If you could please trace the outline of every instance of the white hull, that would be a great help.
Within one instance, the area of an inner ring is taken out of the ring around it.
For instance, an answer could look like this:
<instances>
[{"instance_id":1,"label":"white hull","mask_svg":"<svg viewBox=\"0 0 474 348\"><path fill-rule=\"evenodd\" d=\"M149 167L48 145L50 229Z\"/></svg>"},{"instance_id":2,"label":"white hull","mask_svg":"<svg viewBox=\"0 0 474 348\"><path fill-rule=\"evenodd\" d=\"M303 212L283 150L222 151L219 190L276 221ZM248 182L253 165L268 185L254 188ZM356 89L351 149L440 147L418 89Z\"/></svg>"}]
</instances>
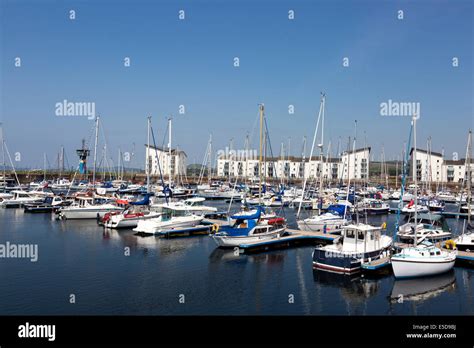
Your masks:
<instances>
[{"instance_id":1,"label":"white hull","mask_svg":"<svg viewBox=\"0 0 474 348\"><path fill-rule=\"evenodd\" d=\"M169 220L162 221L161 218L156 218L147 220L139 221L137 227L132 230L138 232L149 233L153 234L174 229L188 228L193 227L201 223L204 217L201 216L192 215L190 216L174 217Z\"/></svg>"},{"instance_id":2,"label":"white hull","mask_svg":"<svg viewBox=\"0 0 474 348\"><path fill-rule=\"evenodd\" d=\"M403 257L398 257L394 256L391 261L395 277L400 278L416 277L429 276L443 273L452 269L456 259L455 255L451 254L450 255L436 260L425 257L404 259Z\"/></svg>"},{"instance_id":3,"label":"white hull","mask_svg":"<svg viewBox=\"0 0 474 348\"><path fill-rule=\"evenodd\" d=\"M324 226L326 226L326 232L329 233L339 232L346 223L347 225L347 220L340 218L342 219L333 218L335 219L318 220L309 218L304 220L298 220L297 223L299 229L301 230L317 232L324 232Z\"/></svg>"},{"instance_id":4,"label":"white hull","mask_svg":"<svg viewBox=\"0 0 474 348\"><path fill-rule=\"evenodd\" d=\"M59 214L61 218L70 219L96 219L98 214L101 219L106 213L122 211L122 208L116 207L114 208L81 208L67 209L61 210Z\"/></svg>"},{"instance_id":5,"label":"white hull","mask_svg":"<svg viewBox=\"0 0 474 348\"><path fill-rule=\"evenodd\" d=\"M104 226L108 228L132 228L137 227L139 221L144 221L150 219L159 217L161 215L158 213L150 213L150 214L142 216L131 218L126 218L122 215L116 215L112 216L109 220L104 223Z\"/></svg>"},{"instance_id":6,"label":"white hull","mask_svg":"<svg viewBox=\"0 0 474 348\"><path fill-rule=\"evenodd\" d=\"M269 240L273 239L278 238L285 232L285 228L280 228L282 229L275 230L268 233L264 233L255 235L247 236L219 236L213 235L212 237L218 246L224 248L237 247L244 244L248 244L260 241Z\"/></svg>"}]
</instances>

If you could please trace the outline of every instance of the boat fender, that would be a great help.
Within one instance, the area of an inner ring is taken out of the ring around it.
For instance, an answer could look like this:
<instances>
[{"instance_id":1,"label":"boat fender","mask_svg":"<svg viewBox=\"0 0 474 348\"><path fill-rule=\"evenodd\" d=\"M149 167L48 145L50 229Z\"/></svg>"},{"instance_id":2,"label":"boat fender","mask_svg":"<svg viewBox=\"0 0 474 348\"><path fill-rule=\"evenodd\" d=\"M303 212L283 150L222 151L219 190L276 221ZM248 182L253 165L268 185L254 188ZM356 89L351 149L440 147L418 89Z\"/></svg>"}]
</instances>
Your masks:
<instances>
[{"instance_id":1,"label":"boat fender","mask_svg":"<svg viewBox=\"0 0 474 348\"><path fill-rule=\"evenodd\" d=\"M448 240L447 242L446 240L445 247L448 249L452 249L453 251L456 247L456 244L454 240Z\"/></svg>"}]
</instances>

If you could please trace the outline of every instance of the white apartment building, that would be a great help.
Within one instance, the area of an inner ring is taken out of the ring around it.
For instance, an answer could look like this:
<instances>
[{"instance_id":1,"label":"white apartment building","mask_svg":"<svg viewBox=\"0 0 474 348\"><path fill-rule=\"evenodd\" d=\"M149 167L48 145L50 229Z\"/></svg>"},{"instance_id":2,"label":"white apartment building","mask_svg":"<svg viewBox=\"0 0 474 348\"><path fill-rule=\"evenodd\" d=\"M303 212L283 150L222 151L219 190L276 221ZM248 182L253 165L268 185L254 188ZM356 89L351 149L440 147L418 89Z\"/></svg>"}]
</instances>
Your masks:
<instances>
[{"instance_id":1,"label":"white apartment building","mask_svg":"<svg viewBox=\"0 0 474 348\"><path fill-rule=\"evenodd\" d=\"M160 175L160 168L161 166L161 171L162 175L167 177L171 176L184 175L186 174L186 163L187 157L185 152L175 149L170 150L166 148L165 149L157 147L149 146L145 145L146 149L146 157L145 172L147 173L150 168L150 175ZM158 160L159 162L160 167L158 165Z\"/></svg>"},{"instance_id":2,"label":"white apartment building","mask_svg":"<svg viewBox=\"0 0 474 348\"><path fill-rule=\"evenodd\" d=\"M298 157L291 156L286 158L268 158L262 164L265 177L273 178L286 179L318 178L321 169L325 179L335 180L342 179L347 179L349 175L351 179L363 179L367 177L369 164L370 148L365 148L343 153L341 158L329 158L323 157L322 165L320 156L314 156L311 161ZM240 156L234 157L230 155L223 154L217 158L217 175L220 177L237 177L257 179L259 174L258 165L259 160L254 157L247 159Z\"/></svg>"},{"instance_id":3,"label":"white apartment building","mask_svg":"<svg viewBox=\"0 0 474 348\"><path fill-rule=\"evenodd\" d=\"M444 160L442 153L432 152L429 153L425 150L421 149L417 149L416 153L417 171L417 180L421 182L453 182L458 183L463 182L466 172L465 159L455 160ZM414 180L411 167L413 159L413 149L412 148L410 154L409 175ZM471 173L474 173L474 163L470 163Z\"/></svg>"}]
</instances>

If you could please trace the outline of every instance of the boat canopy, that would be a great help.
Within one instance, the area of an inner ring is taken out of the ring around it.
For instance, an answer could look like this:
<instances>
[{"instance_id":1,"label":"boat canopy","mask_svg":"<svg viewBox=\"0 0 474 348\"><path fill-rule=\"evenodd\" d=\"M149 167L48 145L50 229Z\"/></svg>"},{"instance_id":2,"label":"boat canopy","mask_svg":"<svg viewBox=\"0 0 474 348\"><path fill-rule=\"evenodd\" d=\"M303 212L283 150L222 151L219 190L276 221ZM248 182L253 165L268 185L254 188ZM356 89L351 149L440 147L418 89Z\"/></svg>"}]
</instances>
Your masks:
<instances>
[{"instance_id":1,"label":"boat canopy","mask_svg":"<svg viewBox=\"0 0 474 348\"><path fill-rule=\"evenodd\" d=\"M254 214L250 215L235 215L231 216L231 219L245 220L249 220L258 219L260 218L262 212L264 212L264 210L260 205L259 207L258 205L257 210Z\"/></svg>"},{"instance_id":2,"label":"boat canopy","mask_svg":"<svg viewBox=\"0 0 474 348\"><path fill-rule=\"evenodd\" d=\"M149 205L150 203L150 198L151 194L147 194L149 193L145 194L143 199L139 201L133 202L128 203L131 205Z\"/></svg>"},{"instance_id":3,"label":"boat canopy","mask_svg":"<svg viewBox=\"0 0 474 348\"><path fill-rule=\"evenodd\" d=\"M346 205L342 204L333 204L335 205L330 205L327 209L328 212L336 214L340 216L343 216L344 214L345 209L347 214L349 207L346 208Z\"/></svg>"}]
</instances>

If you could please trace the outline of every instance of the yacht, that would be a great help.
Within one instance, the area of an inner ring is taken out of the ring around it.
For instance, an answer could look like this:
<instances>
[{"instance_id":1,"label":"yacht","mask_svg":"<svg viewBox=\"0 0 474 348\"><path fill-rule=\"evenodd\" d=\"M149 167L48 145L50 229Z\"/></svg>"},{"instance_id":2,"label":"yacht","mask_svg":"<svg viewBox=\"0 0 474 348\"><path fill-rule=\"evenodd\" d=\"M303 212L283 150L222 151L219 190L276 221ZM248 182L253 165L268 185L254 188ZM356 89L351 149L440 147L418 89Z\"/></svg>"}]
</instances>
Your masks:
<instances>
[{"instance_id":1,"label":"yacht","mask_svg":"<svg viewBox=\"0 0 474 348\"><path fill-rule=\"evenodd\" d=\"M105 199L101 198L87 197L88 196L82 197L78 196L80 197L76 197L76 201L69 206L60 208L59 211L59 218L64 219L94 219L101 218L107 213L115 212L119 212L123 210L123 208L109 202Z\"/></svg>"},{"instance_id":2,"label":"yacht","mask_svg":"<svg viewBox=\"0 0 474 348\"><path fill-rule=\"evenodd\" d=\"M454 240L457 250L462 251L470 252L474 253L474 224L470 223L469 222L466 229L467 231L463 233Z\"/></svg>"},{"instance_id":3,"label":"yacht","mask_svg":"<svg viewBox=\"0 0 474 348\"><path fill-rule=\"evenodd\" d=\"M173 202L154 204L151 205L152 210L160 211L164 208L168 208L172 209L176 211L187 211L196 215L201 215L210 213L217 212L217 208L204 205L205 198L201 197L194 197L185 200Z\"/></svg>"},{"instance_id":4,"label":"yacht","mask_svg":"<svg viewBox=\"0 0 474 348\"><path fill-rule=\"evenodd\" d=\"M212 234L211 236L218 246L224 248L237 247L243 244L251 243L256 241L269 240L281 237L286 232L286 220L281 217L263 218L262 216L264 212L263 208L259 206L259 207L246 216L244 212L230 216L234 221L233 225L225 226L216 226L217 230L216 233Z\"/></svg>"},{"instance_id":5,"label":"yacht","mask_svg":"<svg viewBox=\"0 0 474 348\"><path fill-rule=\"evenodd\" d=\"M60 208L65 203L61 197L56 196L50 197L52 196L48 196L44 198L42 202L38 203L30 203L24 204L24 210L25 212L34 213L43 213L52 212Z\"/></svg>"},{"instance_id":6,"label":"yacht","mask_svg":"<svg viewBox=\"0 0 474 348\"><path fill-rule=\"evenodd\" d=\"M132 228L137 227L139 222L159 217L162 213L145 210L144 211L129 209L124 210L126 211L120 212L116 212L106 213L101 221L105 227L118 229L119 228Z\"/></svg>"},{"instance_id":7,"label":"yacht","mask_svg":"<svg viewBox=\"0 0 474 348\"><path fill-rule=\"evenodd\" d=\"M427 276L439 274L449 271L453 268L457 255L456 251L446 251L442 250L426 240L415 246L405 248L399 253L391 257L391 262L394 274L396 278L405 278Z\"/></svg>"},{"instance_id":8,"label":"yacht","mask_svg":"<svg viewBox=\"0 0 474 348\"><path fill-rule=\"evenodd\" d=\"M466 204L467 205L462 205L460 208L460 212L465 214L469 214L469 210L470 211L470 215L474 215L474 204L471 203L470 207Z\"/></svg>"},{"instance_id":9,"label":"yacht","mask_svg":"<svg viewBox=\"0 0 474 348\"><path fill-rule=\"evenodd\" d=\"M382 234L382 227L377 227L366 224L358 223L360 224L351 224L343 226L341 234L332 244L321 247L317 247L312 253L313 268L338 273L350 274L360 272L362 263L370 262L389 255L393 240L388 236Z\"/></svg>"},{"instance_id":10,"label":"yacht","mask_svg":"<svg viewBox=\"0 0 474 348\"><path fill-rule=\"evenodd\" d=\"M164 205L161 208L161 212L159 216L151 219L143 219L138 221L137 226L133 230L137 232L150 234L154 234L179 228L179 229L190 228L194 227L200 224L204 218L203 215L198 215L192 214L189 210L169 204L168 206Z\"/></svg>"},{"instance_id":11,"label":"yacht","mask_svg":"<svg viewBox=\"0 0 474 348\"><path fill-rule=\"evenodd\" d=\"M1 199L0 206L4 208L18 208L23 206L28 203L38 203L42 202L43 198L36 196L29 192L21 190L15 190L11 191L12 197L10 198L6 197Z\"/></svg>"},{"instance_id":12,"label":"yacht","mask_svg":"<svg viewBox=\"0 0 474 348\"><path fill-rule=\"evenodd\" d=\"M416 233L416 237L419 242L426 239L427 240L434 243L444 241L450 239L452 235L446 220L443 215L439 214L417 214ZM407 222L399 227L397 234L400 241L406 243L413 243L415 239L414 232L414 227L415 223L414 218L409 218Z\"/></svg>"},{"instance_id":13,"label":"yacht","mask_svg":"<svg viewBox=\"0 0 474 348\"><path fill-rule=\"evenodd\" d=\"M441 191L443 192L438 192L437 197L438 199L443 201L447 203L456 203L457 199L455 195L454 195L448 191Z\"/></svg>"},{"instance_id":14,"label":"yacht","mask_svg":"<svg viewBox=\"0 0 474 348\"><path fill-rule=\"evenodd\" d=\"M418 238L418 212L415 208L414 215L414 220L412 228L415 232L413 234L413 245L402 249L401 251L391 257L391 262L394 274L396 278L403 278L429 276L443 273L452 269L456 260L457 251L448 251L442 250L427 240L430 234L425 234L421 239L421 244ZM413 163L412 167L415 187L417 183L416 162L416 126L417 118L415 115L412 120L413 140ZM417 196L415 196L413 205L417 207Z\"/></svg>"},{"instance_id":15,"label":"yacht","mask_svg":"<svg viewBox=\"0 0 474 348\"><path fill-rule=\"evenodd\" d=\"M429 212L429 208L425 205L417 204L415 204L414 200L412 200L402 208L401 211L402 214L414 214L416 210L417 213L425 213Z\"/></svg>"},{"instance_id":16,"label":"yacht","mask_svg":"<svg viewBox=\"0 0 474 348\"><path fill-rule=\"evenodd\" d=\"M348 224L350 220L347 213L348 213L349 207L339 204L331 205L327 210L327 212L320 215L315 215L309 218L297 221L298 229L315 232L334 233L339 233L343 227L343 226Z\"/></svg>"},{"instance_id":17,"label":"yacht","mask_svg":"<svg viewBox=\"0 0 474 348\"><path fill-rule=\"evenodd\" d=\"M390 204L386 203L380 199L366 198L364 198L358 205L358 210L362 211L363 212L367 212L367 214L386 214L388 213L390 209Z\"/></svg>"},{"instance_id":18,"label":"yacht","mask_svg":"<svg viewBox=\"0 0 474 348\"><path fill-rule=\"evenodd\" d=\"M440 212L444 211L445 207L445 202L441 200L437 199L431 199L427 202L427 206L430 211L436 212Z\"/></svg>"}]
</instances>

